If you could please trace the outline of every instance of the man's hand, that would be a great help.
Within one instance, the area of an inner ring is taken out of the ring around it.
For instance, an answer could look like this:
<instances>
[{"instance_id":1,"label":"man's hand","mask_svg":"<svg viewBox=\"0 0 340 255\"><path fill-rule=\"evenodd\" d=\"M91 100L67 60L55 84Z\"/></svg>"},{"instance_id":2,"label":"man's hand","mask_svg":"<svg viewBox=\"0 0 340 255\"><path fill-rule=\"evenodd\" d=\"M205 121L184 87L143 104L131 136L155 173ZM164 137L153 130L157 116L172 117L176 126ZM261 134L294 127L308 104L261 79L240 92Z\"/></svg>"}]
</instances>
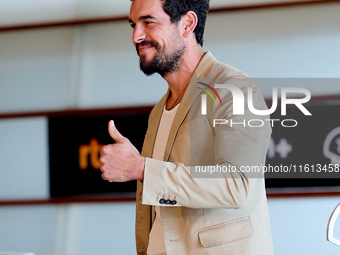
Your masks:
<instances>
[{"instance_id":1,"label":"man's hand","mask_svg":"<svg viewBox=\"0 0 340 255\"><path fill-rule=\"evenodd\" d=\"M103 147L100 152L100 156L99 161L101 165L100 169L102 172L102 178L111 182L124 182L132 180L143 180L144 175L144 171L145 159L131 143L128 139L121 135L115 126L113 121L111 120L108 125L108 129L110 136L114 139L116 143L107 145Z\"/></svg>"}]
</instances>

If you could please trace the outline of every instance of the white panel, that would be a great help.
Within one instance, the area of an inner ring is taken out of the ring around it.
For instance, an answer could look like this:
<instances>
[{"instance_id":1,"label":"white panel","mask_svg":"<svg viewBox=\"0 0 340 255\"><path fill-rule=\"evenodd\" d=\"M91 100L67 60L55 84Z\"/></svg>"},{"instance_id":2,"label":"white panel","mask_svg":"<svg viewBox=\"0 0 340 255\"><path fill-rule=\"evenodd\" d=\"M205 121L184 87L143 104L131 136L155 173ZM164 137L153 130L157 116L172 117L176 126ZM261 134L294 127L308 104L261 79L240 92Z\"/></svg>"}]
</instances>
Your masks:
<instances>
[{"instance_id":1,"label":"white panel","mask_svg":"<svg viewBox=\"0 0 340 255\"><path fill-rule=\"evenodd\" d=\"M322 255L331 254L340 254L340 248L326 240L326 233L328 220L337 204L340 203L340 197L321 197L319 198L287 198L269 199L268 204L271 222L274 250L276 255L285 254L289 255L316 254ZM340 237L340 224L337 223L335 236Z\"/></svg>"},{"instance_id":2,"label":"white panel","mask_svg":"<svg viewBox=\"0 0 340 255\"><path fill-rule=\"evenodd\" d=\"M112 107L138 105L149 105L157 102L167 90L167 83L158 75L147 77L139 70L138 57L131 40L132 31L127 21L112 24L96 25L84 27L82 31L82 55L80 81L81 86L79 106L84 108L103 107Z\"/></svg>"},{"instance_id":3,"label":"white panel","mask_svg":"<svg viewBox=\"0 0 340 255\"><path fill-rule=\"evenodd\" d=\"M0 0L0 26L5 26L19 24L42 23L57 21L70 20L77 18L82 19L92 17L109 17L126 16L128 15L131 2L128 0L77 0L60 0L56 1L50 0L32 0L28 1L22 0ZM295 2L300 0L227 0L210 0L210 8L223 7L239 6L246 5L288 2Z\"/></svg>"},{"instance_id":4,"label":"white panel","mask_svg":"<svg viewBox=\"0 0 340 255\"><path fill-rule=\"evenodd\" d=\"M135 214L135 204L131 203L89 204L70 204L66 206L58 206L58 214L60 209L64 210L64 221L58 221L57 211L54 206L14 206L0 207L0 250L23 251L32 251L39 255L52 254L56 255L77 254L87 255L130 254L135 254L134 224ZM328 220L333 210L340 201L340 197L321 197L319 198L270 198L268 202L275 254L280 255L327 254L332 255L339 254L339 247L325 240ZM340 238L340 224L337 220L335 236ZM61 236L55 237L55 227L62 228L63 232L56 232ZM53 248L60 248L60 252L53 253ZM54 240L61 240L55 244Z\"/></svg>"},{"instance_id":5,"label":"white panel","mask_svg":"<svg viewBox=\"0 0 340 255\"><path fill-rule=\"evenodd\" d=\"M340 4L329 4L331 5L314 6L261 10L232 13L215 14L210 16L207 23L205 37L205 49L211 50L220 61L228 63L244 71L254 78L323 78L340 77L340 53L339 49L340 41ZM310 89L313 95L340 94L339 86L310 86L306 89ZM266 97L271 95L271 87L260 87Z\"/></svg>"},{"instance_id":6,"label":"white panel","mask_svg":"<svg viewBox=\"0 0 340 255\"><path fill-rule=\"evenodd\" d=\"M56 214L56 208L53 206L2 206L0 209L0 251L25 252L34 252L35 255L53 255L55 234Z\"/></svg>"},{"instance_id":7,"label":"white panel","mask_svg":"<svg viewBox=\"0 0 340 255\"><path fill-rule=\"evenodd\" d=\"M34 118L6 119L0 119L0 200L27 199L47 199L49 196L49 185L48 162L47 119L40 117Z\"/></svg>"},{"instance_id":8,"label":"white panel","mask_svg":"<svg viewBox=\"0 0 340 255\"><path fill-rule=\"evenodd\" d=\"M62 109L67 106L69 85L71 68L71 58L73 38L73 28L57 28L55 29L32 30L28 31L0 33L0 114L4 112L12 112L35 111Z\"/></svg>"},{"instance_id":9,"label":"white panel","mask_svg":"<svg viewBox=\"0 0 340 255\"><path fill-rule=\"evenodd\" d=\"M166 91L168 84L158 75L147 77L139 70L138 59L131 41L132 31L127 21L96 25L80 26L75 28L49 29L4 33L0 33L0 113L23 111L60 110L72 107L87 108L116 107L155 104ZM309 78L322 77L339 77L340 63L340 52L337 47L340 43L340 4L333 4L309 6L215 14L209 15L205 38L205 50L211 50L220 61L230 64L246 72L252 77L266 78L295 77ZM306 88L311 90L313 95L339 94L338 86L328 87L315 86ZM259 86L267 98L271 95L271 87Z\"/></svg>"},{"instance_id":10,"label":"white panel","mask_svg":"<svg viewBox=\"0 0 340 255\"><path fill-rule=\"evenodd\" d=\"M66 208L66 220L64 224L64 236L62 246L62 251L59 255L70 254L75 254L90 255L94 254L99 255L107 255L136 254L135 241L135 203L128 203L96 204L79 204L71 205Z\"/></svg>"},{"instance_id":11,"label":"white panel","mask_svg":"<svg viewBox=\"0 0 340 255\"><path fill-rule=\"evenodd\" d=\"M223 0L210 0L210 8L229 7L239 7L251 5L250 6L254 5L269 4L285 3L296 2L298 1L296 0L227 0L229 1Z\"/></svg>"},{"instance_id":12,"label":"white panel","mask_svg":"<svg viewBox=\"0 0 340 255\"><path fill-rule=\"evenodd\" d=\"M81 4L79 9L79 13L80 17L84 18L87 17L109 17L116 16L120 17L123 16L128 16L131 4L131 0L95 0L97 1L89 0L79 0Z\"/></svg>"},{"instance_id":13,"label":"white panel","mask_svg":"<svg viewBox=\"0 0 340 255\"><path fill-rule=\"evenodd\" d=\"M235 66L246 72L252 77L270 78L293 77L311 78L320 77L339 77L340 63L340 51L336 50L340 44L340 4L333 4L325 6L311 6L300 8L288 8L217 14L210 15L207 23L204 49L209 50L221 61ZM81 86L79 104L82 108L153 104L163 95L166 89L166 84L157 74L151 77L147 77L139 70L137 57L131 41L131 30L125 22L112 24L88 26L82 30L82 55L80 81ZM338 86L322 87L316 83L307 85L313 96L318 95L339 94ZM271 96L272 87L259 84L261 89L266 97Z\"/></svg>"},{"instance_id":14,"label":"white panel","mask_svg":"<svg viewBox=\"0 0 340 255\"><path fill-rule=\"evenodd\" d=\"M0 25L3 26L16 24L39 23L64 20L70 20L74 18L76 14L76 0L60 0L56 1L52 0L29 0L31 1L23 0L0 0Z\"/></svg>"}]
</instances>

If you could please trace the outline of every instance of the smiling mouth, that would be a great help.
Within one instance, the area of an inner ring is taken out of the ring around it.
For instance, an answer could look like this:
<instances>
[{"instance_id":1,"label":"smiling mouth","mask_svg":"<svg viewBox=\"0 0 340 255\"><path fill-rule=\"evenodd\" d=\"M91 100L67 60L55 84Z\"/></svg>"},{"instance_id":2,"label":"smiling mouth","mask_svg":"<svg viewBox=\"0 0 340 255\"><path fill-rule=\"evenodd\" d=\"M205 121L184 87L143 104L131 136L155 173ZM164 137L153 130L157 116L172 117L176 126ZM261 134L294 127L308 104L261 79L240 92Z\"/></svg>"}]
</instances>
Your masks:
<instances>
[{"instance_id":1,"label":"smiling mouth","mask_svg":"<svg viewBox=\"0 0 340 255\"><path fill-rule=\"evenodd\" d=\"M142 53L149 49L153 47L154 46L149 45L145 45L143 46L139 45L138 48L138 54Z\"/></svg>"},{"instance_id":2,"label":"smiling mouth","mask_svg":"<svg viewBox=\"0 0 340 255\"><path fill-rule=\"evenodd\" d=\"M155 48L157 52L158 48L159 48L157 43L152 41L144 41L140 43L137 43L136 46L137 54L139 55L144 52L148 50L148 49Z\"/></svg>"}]
</instances>

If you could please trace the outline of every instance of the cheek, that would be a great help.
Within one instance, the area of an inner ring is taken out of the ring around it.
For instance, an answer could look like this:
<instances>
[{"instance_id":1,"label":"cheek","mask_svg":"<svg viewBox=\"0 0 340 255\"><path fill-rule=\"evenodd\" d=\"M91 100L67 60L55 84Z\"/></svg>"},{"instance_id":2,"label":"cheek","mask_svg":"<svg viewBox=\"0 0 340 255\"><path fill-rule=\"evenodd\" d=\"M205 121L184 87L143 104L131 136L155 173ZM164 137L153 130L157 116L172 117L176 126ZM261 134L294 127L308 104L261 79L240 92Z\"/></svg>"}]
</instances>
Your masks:
<instances>
[{"instance_id":1,"label":"cheek","mask_svg":"<svg viewBox=\"0 0 340 255\"><path fill-rule=\"evenodd\" d=\"M171 39L171 35L168 34L170 33L167 33L159 29L153 28L155 29L149 29L148 32L147 36L147 40L153 41L153 42L157 43L159 48L165 48Z\"/></svg>"},{"instance_id":2,"label":"cheek","mask_svg":"<svg viewBox=\"0 0 340 255\"><path fill-rule=\"evenodd\" d=\"M169 40L168 44L172 46L171 47L175 49L180 48L181 48L183 44L184 46L184 41L178 29L174 29L172 33L170 37L169 36Z\"/></svg>"}]
</instances>

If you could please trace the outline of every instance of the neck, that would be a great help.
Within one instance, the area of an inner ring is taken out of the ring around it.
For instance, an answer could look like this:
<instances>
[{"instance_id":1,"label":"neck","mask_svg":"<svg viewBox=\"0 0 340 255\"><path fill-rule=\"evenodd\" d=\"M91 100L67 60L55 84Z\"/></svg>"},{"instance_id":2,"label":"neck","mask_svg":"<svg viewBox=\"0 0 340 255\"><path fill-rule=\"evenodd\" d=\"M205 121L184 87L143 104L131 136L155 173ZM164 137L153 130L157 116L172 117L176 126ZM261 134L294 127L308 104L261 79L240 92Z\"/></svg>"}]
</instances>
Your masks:
<instances>
[{"instance_id":1,"label":"neck","mask_svg":"<svg viewBox=\"0 0 340 255\"><path fill-rule=\"evenodd\" d=\"M169 110L176 106L181 100L186 90L186 86L190 81L194 73L194 72L198 65L204 54L203 50L199 45L194 49L188 50L182 57L180 67L177 71L169 74L166 74L163 78L168 82L169 88L171 92L167 102L167 109Z\"/></svg>"}]
</instances>

